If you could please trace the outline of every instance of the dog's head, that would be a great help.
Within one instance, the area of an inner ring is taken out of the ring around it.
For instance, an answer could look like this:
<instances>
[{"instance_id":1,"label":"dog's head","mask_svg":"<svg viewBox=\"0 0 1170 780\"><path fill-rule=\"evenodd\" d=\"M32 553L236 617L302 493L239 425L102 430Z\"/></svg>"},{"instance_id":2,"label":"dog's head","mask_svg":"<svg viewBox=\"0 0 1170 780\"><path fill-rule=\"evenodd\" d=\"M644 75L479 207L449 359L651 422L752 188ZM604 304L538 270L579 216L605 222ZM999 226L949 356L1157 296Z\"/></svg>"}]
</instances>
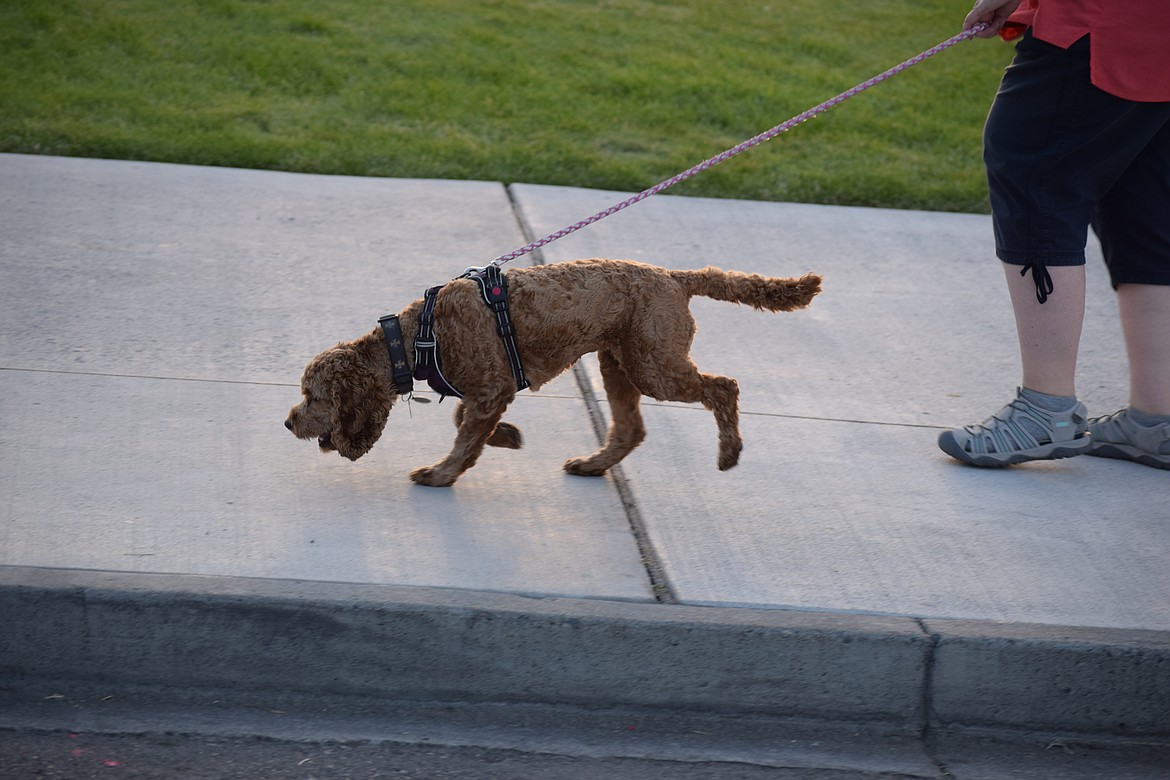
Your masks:
<instances>
[{"instance_id":1,"label":"dog's head","mask_svg":"<svg viewBox=\"0 0 1170 780\"><path fill-rule=\"evenodd\" d=\"M360 349L351 344L341 344L316 356L305 368L301 382L303 400L290 410L284 426L300 439L316 438L322 452L336 451L341 456L355 460L366 454L381 435L396 395L376 366Z\"/></svg>"}]
</instances>

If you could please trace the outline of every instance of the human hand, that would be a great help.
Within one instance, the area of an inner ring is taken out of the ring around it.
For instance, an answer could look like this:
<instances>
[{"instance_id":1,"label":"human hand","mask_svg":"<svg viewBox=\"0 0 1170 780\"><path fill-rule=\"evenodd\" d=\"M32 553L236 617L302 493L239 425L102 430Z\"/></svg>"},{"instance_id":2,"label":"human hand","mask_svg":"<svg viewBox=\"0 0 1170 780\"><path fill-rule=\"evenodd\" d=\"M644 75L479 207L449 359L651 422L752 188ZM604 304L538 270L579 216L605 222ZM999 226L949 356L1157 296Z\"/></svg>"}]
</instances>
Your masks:
<instances>
[{"instance_id":1,"label":"human hand","mask_svg":"<svg viewBox=\"0 0 1170 780\"><path fill-rule=\"evenodd\" d=\"M964 20L963 30L968 30L980 23L985 23L988 27L977 33L977 37L988 38L996 36L1008 18L1020 4L1021 0L978 0Z\"/></svg>"}]
</instances>

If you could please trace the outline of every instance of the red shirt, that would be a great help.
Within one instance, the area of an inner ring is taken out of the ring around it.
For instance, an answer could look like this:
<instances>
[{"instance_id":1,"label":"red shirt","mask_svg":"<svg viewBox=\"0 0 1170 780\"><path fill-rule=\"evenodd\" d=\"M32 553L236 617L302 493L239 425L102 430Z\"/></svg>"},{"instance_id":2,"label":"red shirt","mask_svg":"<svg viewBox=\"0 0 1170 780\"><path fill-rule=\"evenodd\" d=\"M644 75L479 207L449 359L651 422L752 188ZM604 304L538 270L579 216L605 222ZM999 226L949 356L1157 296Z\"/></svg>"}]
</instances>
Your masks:
<instances>
[{"instance_id":1,"label":"red shirt","mask_svg":"<svg viewBox=\"0 0 1170 780\"><path fill-rule=\"evenodd\" d=\"M1090 66L1092 83L1100 89L1127 100L1143 102L1170 102L1170 3L1165 0L1023 0L1004 28L1004 37L1009 39L1023 27L1031 26L1037 39L1065 49L1086 34L1091 35Z\"/></svg>"}]
</instances>

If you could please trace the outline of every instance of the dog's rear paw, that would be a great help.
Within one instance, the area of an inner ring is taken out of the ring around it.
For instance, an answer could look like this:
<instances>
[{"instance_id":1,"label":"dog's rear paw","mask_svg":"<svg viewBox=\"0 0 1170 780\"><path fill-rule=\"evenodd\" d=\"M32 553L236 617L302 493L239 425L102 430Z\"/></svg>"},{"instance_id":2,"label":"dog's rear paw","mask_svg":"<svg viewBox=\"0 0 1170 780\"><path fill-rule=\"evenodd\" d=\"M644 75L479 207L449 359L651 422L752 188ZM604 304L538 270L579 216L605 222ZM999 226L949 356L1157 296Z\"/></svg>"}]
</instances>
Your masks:
<instances>
[{"instance_id":1,"label":"dog's rear paw","mask_svg":"<svg viewBox=\"0 0 1170 780\"><path fill-rule=\"evenodd\" d=\"M718 460L718 470L725 471L735 467L738 463L742 449L742 443L739 443L721 448Z\"/></svg>"},{"instance_id":2,"label":"dog's rear paw","mask_svg":"<svg viewBox=\"0 0 1170 780\"><path fill-rule=\"evenodd\" d=\"M515 425L505 422L499 422L486 443L491 446L512 449L521 449L523 442L522 434Z\"/></svg>"},{"instance_id":3,"label":"dog's rear paw","mask_svg":"<svg viewBox=\"0 0 1170 780\"><path fill-rule=\"evenodd\" d=\"M450 486L457 480L458 474L451 476L433 467L421 467L411 472L410 476L411 480L417 484L428 486L437 487Z\"/></svg>"},{"instance_id":4,"label":"dog's rear paw","mask_svg":"<svg viewBox=\"0 0 1170 780\"><path fill-rule=\"evenodd\" d=\"M581 476L602 476L608 471L608 467L601 466L592 458L582 458L581 457L568 459L563 465L563 469L569 473Z\"/></svg>"}]
</instances>

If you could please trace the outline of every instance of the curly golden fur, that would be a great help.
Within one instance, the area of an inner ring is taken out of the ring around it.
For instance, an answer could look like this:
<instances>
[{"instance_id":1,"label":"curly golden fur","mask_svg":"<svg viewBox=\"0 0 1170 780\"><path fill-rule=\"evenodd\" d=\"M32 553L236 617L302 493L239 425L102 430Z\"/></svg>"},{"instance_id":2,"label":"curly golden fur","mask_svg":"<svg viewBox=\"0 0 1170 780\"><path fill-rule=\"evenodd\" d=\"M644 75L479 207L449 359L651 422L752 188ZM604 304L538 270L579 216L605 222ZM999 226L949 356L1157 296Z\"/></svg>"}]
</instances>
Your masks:
<instances>
[{"instance_id":1,"label":"curly golden fur","mask_svg":"<svg viewBox=\"0 0 1170 780\"><path fill-rule=\"evenodd\" d=\"M638 404L642 394L659 400L702 403L716 418L719 434L718 469L736 466L742 446L738 425L738 383L732 378L701 373L688 354L696 328L688 306L690 297L698 295L770 311L789 311L807 306L820 291L821 277L810 273L798 279L772 278L709 267L698 271L670 270L631 261L591 259L514 269L507 273L510 308L525 372L534 391L570 367L585 353L596 352L613 418L603 447L593 454L568 460L563 469L577 475L601 475L631 452L646 436ZM476 282L461 278L445 285L436 300L435 329L446 378L465 395L455 412L457 436L446 458L410 473L416 484L449 486L477 460L485 445L520 448L520 430L500 419L517 391L492 312L483 304ZM299 439L316 438L323 452L335 451L353 461L365 454L379 438L398 395L380 328L356 340L337 345L312 359L302 375L302 401L291 409L285 424ZM423 300L412 302L399 316L413 371L413 345Z\"/></svg>"}]
</instances>

